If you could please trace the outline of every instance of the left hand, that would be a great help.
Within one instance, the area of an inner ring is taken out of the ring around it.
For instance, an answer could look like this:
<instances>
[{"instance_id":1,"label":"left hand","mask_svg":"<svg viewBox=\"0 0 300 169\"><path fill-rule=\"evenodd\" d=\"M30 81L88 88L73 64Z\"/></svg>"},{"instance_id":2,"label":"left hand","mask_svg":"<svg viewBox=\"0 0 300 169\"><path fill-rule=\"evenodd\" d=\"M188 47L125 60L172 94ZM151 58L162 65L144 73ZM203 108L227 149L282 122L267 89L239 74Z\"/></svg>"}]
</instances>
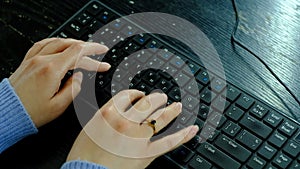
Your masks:
<instances>
[{"instance_id":1,"label":"left hand","mask_svg":"<svg viewBox=\"0 0 300 169\"><path fill-rule=\"evenodd\" d=\"M20 66L9 78L11 84L20 98L24 106L37 128L53 120L63 113L73 99L81 90L82 74L81 72L77 72L70 78L66 82L62 87L61 82L67 72L68 71L74 69L76 65L80 68L92 71L101 71L99 72L107 71L110 67L109 63L104 63L93 60L86 56L96 54L103 54L109 49L105 46L99 44L70 39L51 38L40 41L34 44L33 47L29 50Z\"/></svg>"}]
</instances>

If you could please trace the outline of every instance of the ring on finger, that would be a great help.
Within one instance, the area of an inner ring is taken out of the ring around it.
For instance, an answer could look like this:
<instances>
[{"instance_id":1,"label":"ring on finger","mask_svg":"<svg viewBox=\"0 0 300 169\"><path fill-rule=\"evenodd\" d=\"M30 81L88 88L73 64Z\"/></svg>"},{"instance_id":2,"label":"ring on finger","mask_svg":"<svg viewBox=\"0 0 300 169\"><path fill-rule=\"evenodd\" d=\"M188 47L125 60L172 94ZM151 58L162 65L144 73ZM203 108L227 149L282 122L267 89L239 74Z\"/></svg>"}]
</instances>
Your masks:
<instances>
[{"instance_id":1,"label":"ring on finger","mask_svg":"<svg viewBox=\"0 0 300 169\"><path fill-rule=\"evenodd\" d=\"M149 126L153 129L153 133L156 134L157 133L156 130L156 126L155 126L157 122L156 120L152 119L151 120L147 120L147 122L148 126Z\"/></svg>"}]
</instances>

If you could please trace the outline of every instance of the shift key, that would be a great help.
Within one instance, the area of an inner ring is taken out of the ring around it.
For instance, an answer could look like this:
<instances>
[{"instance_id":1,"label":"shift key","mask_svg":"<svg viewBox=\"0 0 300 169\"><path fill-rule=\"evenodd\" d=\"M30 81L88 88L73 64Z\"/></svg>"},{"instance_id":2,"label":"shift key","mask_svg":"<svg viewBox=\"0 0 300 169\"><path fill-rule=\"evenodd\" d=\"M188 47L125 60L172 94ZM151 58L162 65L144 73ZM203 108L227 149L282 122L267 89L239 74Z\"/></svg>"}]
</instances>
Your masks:
<instances>
[{"instance_id":1,"label":"shift key","mask_svg":"<svg viewBox=\"0 0 300 169\"><path fill-rule=\"evenodd\" d=\"M222 168L227 169L237 169L241 166L238 162L231 158L221 151L215 147L211 145L210 144L205 142L206 143L204 143L200 145L202 146L198 147L197 152L201 154L203 156L207 158L213 163L217 165Z\"/></svg>"}]
</instances>

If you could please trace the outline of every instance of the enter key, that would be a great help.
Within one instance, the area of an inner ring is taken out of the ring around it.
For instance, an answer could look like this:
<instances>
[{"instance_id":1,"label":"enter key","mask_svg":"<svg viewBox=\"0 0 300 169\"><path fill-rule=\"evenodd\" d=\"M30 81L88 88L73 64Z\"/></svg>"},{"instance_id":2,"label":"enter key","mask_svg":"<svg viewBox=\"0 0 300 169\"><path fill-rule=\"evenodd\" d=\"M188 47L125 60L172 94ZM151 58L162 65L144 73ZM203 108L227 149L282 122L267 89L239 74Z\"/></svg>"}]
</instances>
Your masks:
<instances>
[{"instance_id":1,"label":"enter key","mask_svg":"<svg viewBox=\"0 0 300 169\"><path fill-rule=\"evenodd\" d=\"M239 144L227 137L223 135L220 135L216 141L215 144L220 148L227 153L231 155L239 161L241 162L245 162L251 155L251 152L243 147Z\"/></svg>"}]
</instances>

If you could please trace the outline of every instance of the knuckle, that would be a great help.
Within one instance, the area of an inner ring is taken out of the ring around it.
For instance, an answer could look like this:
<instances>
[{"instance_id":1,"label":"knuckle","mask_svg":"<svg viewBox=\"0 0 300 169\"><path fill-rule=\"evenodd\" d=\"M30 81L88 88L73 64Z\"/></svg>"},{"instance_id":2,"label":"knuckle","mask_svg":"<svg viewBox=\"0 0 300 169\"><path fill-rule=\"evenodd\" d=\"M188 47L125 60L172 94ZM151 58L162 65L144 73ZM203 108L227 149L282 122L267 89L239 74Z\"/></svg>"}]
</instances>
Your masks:
<instances>
[{"instance_id":1,"label":"knuckle","mask_svg":"<svg viewBox=\"0 0 300 169\"><path fill-rule=\"evenodd\" d=\"M28 63L30 67L34 67L42 64L42 58L39 56L38 56L31 58L28 62L30 63Z\"/></svg>"},{"instance_id":2,"label":"knuckle","mask_svg":"<svg viewBox=\"0 0 300 169\"><path fill-rule=\"evenodd\" d=\"M38 41L40 42L35 42L32 47L33 48L41 48L43 46L42 41Z\"/></svg>"},{"instance_id":3,"label":"knuckle","mask_svg":"<svg viewBox=\"0 0 300 169\"><path fill-rule=\"evenodd\" d=\"M104 107L101 111L101 113L104 119L109 119L110 116L113 110L113 107L111 106L108 106Z\"/></svg>"},{"instance_id":4,"label":"knuckle","mask_svg":"<svg viewBox=\"0 0 300 169\"><path fill-rule=\"evenodd\" d=\"M79 43L74 43L71 47L71 49L79 52L79 51L83 50L85 45L83 44L85 43L77 42Z\"/></svg>"},{"instance_id":5,"label":"knuckle","mask_svg":"<svg viewBox=\"0 0 300 169\"><path fill-rule=\"evenodd\" d=\"M50 73L56 70L54 69L55 65L53 62L48 62L46 63L42 66L40 73L42 73L40 74Z\"/></svg>"},{"instance_id":6,"label":"knuckle","mask_svg":"<svg viewBox=\"0 0 300 169\"><path fill-rule=\"evenodd\" d=\"M128 122L122 119L118 119L120 120L116 120L115 129L117 131L122 133L126 131L128 128L129 127Z\"/></svg>"}]
</instances>

